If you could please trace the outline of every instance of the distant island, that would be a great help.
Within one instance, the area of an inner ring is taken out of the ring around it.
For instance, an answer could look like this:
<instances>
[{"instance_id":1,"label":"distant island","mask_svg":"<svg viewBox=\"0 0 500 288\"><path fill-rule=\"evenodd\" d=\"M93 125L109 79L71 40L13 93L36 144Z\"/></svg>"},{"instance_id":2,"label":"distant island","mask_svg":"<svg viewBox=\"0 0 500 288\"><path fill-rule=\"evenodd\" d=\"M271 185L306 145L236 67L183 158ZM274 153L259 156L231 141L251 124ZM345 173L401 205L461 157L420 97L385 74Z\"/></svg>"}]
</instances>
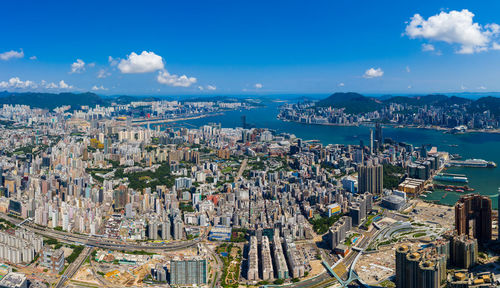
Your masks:
<instances>
[{"instance_id":1,"label":"distant island","mask_svg":"<svg viewBox=\"0 0 500 288\"><path fill-rule=\"evenodd\" d=\"M358 93L351 92L343 93L338 92L318 101L305 101L292 104L286 104L281 107L278 118L285 121L293 121L308 124L331 125L341 125L346 126L370 123L378 123L406 127L414 127L440 129L444 129L454 133L460 133L468 131L499 132L500 114L500 98L491 96L482 97L476 100L461 97L436 94L432 94L420 96L400 96L368 97Z\"/></svg>"},{"instance_id":2,"label":"distant island","mask_svg":"<svg viewBox=\"0 0 500 288\"><path fill-rule=\"evenodd\" d=\"M26 105L35 108L47 109L51 110L63 106L70 106L69 110L79 109L83 106L94 107L98 105L104 107L115 105L125 105L133 102L176 101L183 103L202 102L239 103L245 103L251 106L261 106L261 103L252 99L238 99L231 97L220 96L210 97L187 97L181 100L175 100L170 97L128 96L130 95L101 96L91 92L77 93L72 93L68 92L64 93L14 92L4 91L0 93L0 105L5 104L16 105Z\"/></svg>"}]
</instances>

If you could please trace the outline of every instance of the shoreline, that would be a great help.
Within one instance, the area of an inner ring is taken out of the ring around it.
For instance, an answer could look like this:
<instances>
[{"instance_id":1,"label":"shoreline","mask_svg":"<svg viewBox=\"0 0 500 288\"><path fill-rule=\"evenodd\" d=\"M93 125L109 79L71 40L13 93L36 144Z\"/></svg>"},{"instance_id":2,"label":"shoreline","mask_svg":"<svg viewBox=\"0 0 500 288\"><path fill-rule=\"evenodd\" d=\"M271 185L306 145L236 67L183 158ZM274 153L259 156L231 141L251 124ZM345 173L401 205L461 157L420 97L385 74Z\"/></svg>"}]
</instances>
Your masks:
<instances>
[{"instance_id":1,"label":"shoreline","mask_svg":"<svg viewBox=\"0 0 500 288\"><path fill-rule=\"evenodd\" d=\"M396 124L388 123L381 123L382 126L389 126L395 129L419 129L439 131L443 131L443 133L458 135L472 133L500 134L500 129L494 129L490 130L482 129L469 129L464 132L456 133L448 133L452 129L443 127L433 126L411 126L413 125L404 126ZM346 127L353 127L353 126L357 127L361 126L370 127L376 124L375 122L364 122L349 124L325 123L306 123L298 121L283 119L277 116L277 119L284 122L290 122L307 125L329 126Z\"/></svg>"}]
</instances>

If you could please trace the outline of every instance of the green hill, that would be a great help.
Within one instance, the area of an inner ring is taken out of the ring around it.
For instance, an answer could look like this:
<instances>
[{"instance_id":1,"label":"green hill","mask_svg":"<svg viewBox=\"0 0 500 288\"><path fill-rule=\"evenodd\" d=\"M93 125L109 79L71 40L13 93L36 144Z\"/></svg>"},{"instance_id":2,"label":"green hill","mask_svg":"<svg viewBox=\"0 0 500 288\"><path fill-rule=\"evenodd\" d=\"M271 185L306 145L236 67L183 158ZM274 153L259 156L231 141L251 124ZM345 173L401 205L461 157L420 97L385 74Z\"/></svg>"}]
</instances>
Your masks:
<instances>
[{"instance_id":1,"label":"green hill","mask_svg":"<svg viewBox=\"0 0 500 288\"><path fill-rule=\"evenodd\" d=\"M354 114L370 112L374 111L383 107L382 102L374 98L367 97L357 93L351 92L343 93L339 92L331 95L329 97L319 101L316 104L317 107L326 107L345 108L345 112L348 113Z\"/></svg>"},{"instance_id":2,"label":"green hill","mask_svg":"<svg viewBox=\"0 0 500 288\"><path fill-rule=\"evenodd\" d=\"M470 104L469 108L470 112L475 112L479 113L483 112L487 110L490 110L491 114L495 115L496 117L500 117L500 98L490 96L486 97L483 97L478 99Z\"/></svg>"},{"instance_id":3,"label":"green hill","mask_svg":"<svg viewBox=\"0 0 500 288\"><path fill-rule=\"evenodd\" d=\"M65 105L70 105L72 109L76 109L80 106L84 105L93 106L97 105L106 106L110 103L97 95L89 92L76 94L74 93L61 93L57 94L49 93L40 93L30 92L20 93L6 92L7 91L0 93L0 104L16 104L27 105L38 108L51 109Z\"/></svg>"}]
</instances>

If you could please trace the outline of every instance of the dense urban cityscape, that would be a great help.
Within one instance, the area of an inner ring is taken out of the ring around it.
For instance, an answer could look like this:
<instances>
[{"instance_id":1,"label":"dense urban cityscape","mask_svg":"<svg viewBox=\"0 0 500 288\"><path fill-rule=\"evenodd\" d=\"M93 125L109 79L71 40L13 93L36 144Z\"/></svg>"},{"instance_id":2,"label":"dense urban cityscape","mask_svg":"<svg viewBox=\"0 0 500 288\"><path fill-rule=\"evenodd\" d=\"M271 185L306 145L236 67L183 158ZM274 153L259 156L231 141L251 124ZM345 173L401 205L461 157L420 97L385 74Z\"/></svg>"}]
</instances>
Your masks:
<instances>
[{"instance_id":1,"label":"dense urban cityscape","mask_svg":"<svg viewBox=\"0 0 500 288\"><path fill-rule=\"evenodd\" d=\"M389 288L500 288L500 77L500 1L311 1L216 1L126 0L44 1L2 1L0 59L0 288Z\"/></svg>"},{"instance_id":2,"label":"dense urban cityscape","mask_svg":"<svg viewBox=\"0 0 500 288\"><path fill-rule=\"evenodd\" d=\"M455 156L434 147L419 146L384 138L384 126L378 123L370 131L370 137L355 145L328 144L301 139L290 133L279 133L263 128L226 128L214 122L196 128L177 127L171 122L234 109L259 109L234 99L209 102L145 101L72 109L66 106L49 110L20 105L4 104L1 110L1 182L0 215L2 223L0 258L5 261L2 284L20 281L34 287L93 285L117 286L191 285L215 287L259 286L324 287L357 283L362 286L380 284L399 287L438 287L446 282L449 287L473 287L477 281L484 281L483 287L496 287L497 255L497 216L488 197L469 193L475 189L466 185L467 176L447 173L446 167L468 165L484 170L496 164L480 165L471 160L453 160ZM462 195L454 209L425 200L425 194L442 188ZM249 126L242 117L242 126Z\"/></svg>"}]
</instances>

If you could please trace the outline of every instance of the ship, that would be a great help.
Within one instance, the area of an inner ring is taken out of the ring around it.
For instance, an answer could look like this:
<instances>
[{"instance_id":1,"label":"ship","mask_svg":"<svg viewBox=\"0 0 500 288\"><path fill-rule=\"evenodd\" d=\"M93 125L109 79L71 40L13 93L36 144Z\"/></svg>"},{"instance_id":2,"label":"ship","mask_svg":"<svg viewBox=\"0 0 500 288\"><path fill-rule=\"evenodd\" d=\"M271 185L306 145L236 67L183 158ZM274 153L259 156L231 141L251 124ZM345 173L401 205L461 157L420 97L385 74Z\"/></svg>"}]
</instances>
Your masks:
<instances>
[{"instance_id":1,"label":"ship","mask_svg":"<svg viewBox=\"0 0 500 288\"><path fill-rule=\"evenodd\" d=\"M433 179L438 181L453 182L468 183L468 178L465 176L467 175L459 174L440 173L435 176L434 177Z\"/></svg>"},{"instance_id":2,"label":"ship","mask_svg":"<svg viewBox=\"0 0 500 288\"><path fill-rule=\"evenodd\" d=\"M449 161L448 166L465 167L490 168L494 168L497 166L495 162L491 161L487 161L482 159L468 159L463 161L459 160L453 160Z\"/></svg>"}]
</instances>

